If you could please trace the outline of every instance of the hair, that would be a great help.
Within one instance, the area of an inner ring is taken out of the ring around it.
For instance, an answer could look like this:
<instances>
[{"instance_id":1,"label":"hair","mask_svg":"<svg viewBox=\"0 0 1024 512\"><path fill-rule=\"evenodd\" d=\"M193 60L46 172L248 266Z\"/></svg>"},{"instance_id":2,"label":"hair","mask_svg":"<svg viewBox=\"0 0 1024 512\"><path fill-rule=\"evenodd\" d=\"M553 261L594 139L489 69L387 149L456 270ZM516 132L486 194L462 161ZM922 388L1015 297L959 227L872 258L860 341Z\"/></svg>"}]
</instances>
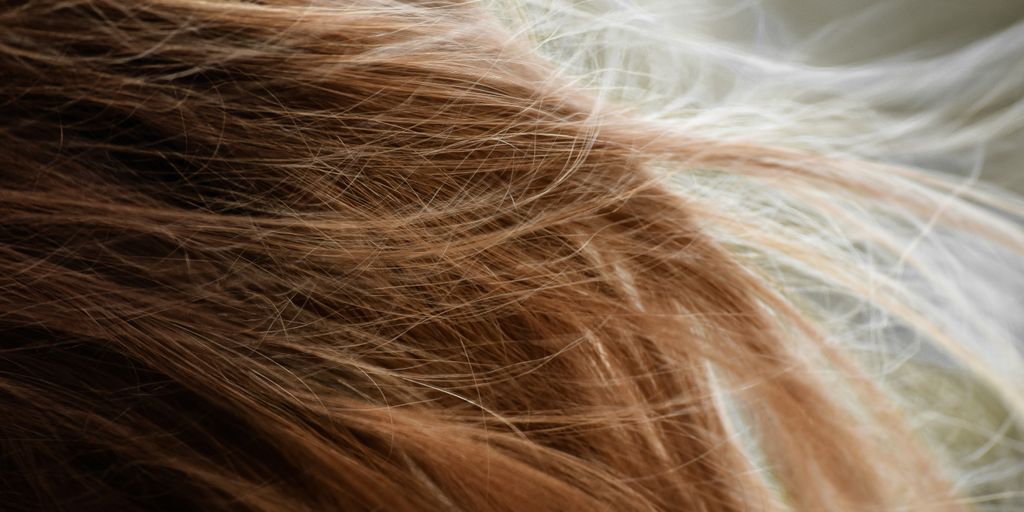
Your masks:
<instances>
[{"instance_id":1,"label":"hair","mask_svg":"<svg viewBox=\"0 0 1024 512\"><path fill-rule=\"evenodd\" d=\"M1012 333L949 276L954 245L1018 278L1024 235L1011 218L1024 212L1018 199L912 168L716 135L651 117L582 85L482 5L457 1L38 0L0 5L0 455L0 500L11 510L874 510L963 510L985 501L913 412L930 408L926 389L949 389L967 381L996 406L1001 435L980 442L1019 455L1023 364ZM923 383L885 366L909 348L938 360Z\"/></svg>"}]
</instances>

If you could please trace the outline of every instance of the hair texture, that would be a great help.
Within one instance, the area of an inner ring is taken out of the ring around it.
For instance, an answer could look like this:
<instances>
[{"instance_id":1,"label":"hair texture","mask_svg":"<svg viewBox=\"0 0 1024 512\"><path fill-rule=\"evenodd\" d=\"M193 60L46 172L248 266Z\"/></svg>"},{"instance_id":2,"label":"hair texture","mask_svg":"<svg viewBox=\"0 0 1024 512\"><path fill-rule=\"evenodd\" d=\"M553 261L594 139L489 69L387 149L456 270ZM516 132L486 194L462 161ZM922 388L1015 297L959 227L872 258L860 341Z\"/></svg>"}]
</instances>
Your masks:
<instances>
[{"instance_id":1,"label":"hair texture","mask_svg":"<svg viewBox=\"0 0 1024 512\"><path fill-rule=\"evenodd\" d=\"M1024 212L1018 199L928 173L834 154L771 146L652 117L583 85L481 5L454 1L33 0L0 2L0 501L9 510L805 510L964 510L986 501L912 411L930 408L924 389L970 382L997 406L1001 433L982 442L1019 458L1023 363L1011 332L949 278L954 245L987 262L1019 262L1024 236L1010 217ZM878 371L908 349L931 354L934 375L915 387L909 372ZM1020 279L1020 267L1000 263L1007 279Z\"/></svg>"}]
</instances>

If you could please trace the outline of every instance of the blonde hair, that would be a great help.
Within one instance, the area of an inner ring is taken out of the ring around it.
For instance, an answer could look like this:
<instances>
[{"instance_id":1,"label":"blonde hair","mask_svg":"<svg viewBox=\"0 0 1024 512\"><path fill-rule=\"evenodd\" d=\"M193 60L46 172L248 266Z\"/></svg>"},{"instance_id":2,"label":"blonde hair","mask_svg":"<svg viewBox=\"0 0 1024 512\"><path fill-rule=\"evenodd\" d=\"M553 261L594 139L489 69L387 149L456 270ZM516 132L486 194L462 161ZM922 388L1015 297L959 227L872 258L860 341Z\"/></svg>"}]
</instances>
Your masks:
<instances>
[{"instance_id":1,"label":"blonde hair","mask_svg":"<svg viewBox=\"0 0 1024 512\"><path fill-rule=\"evenodd\" d=\"M1021 212L1016 199L969 190L951 198L949 180L900 167L691 133L594 100L476 4L444 1L306 1L76 0L23 2L0 11L4 169L0 189L0 329L4 334L0 394L4 500L12 509L491 510L964 510L968 501L950 465L906 423L904 408L841 341L845 327L870 320L829 310L844 297L961 361L1013 411L1021 411L1020 356L1008 345L996 364L947 327L923 290L945 289L931 262L905 249L905 234L922 224L1020 257L1024 234L992 208ZM898 263L918 284L877 270Z\"/></svg>"}]
</instances>

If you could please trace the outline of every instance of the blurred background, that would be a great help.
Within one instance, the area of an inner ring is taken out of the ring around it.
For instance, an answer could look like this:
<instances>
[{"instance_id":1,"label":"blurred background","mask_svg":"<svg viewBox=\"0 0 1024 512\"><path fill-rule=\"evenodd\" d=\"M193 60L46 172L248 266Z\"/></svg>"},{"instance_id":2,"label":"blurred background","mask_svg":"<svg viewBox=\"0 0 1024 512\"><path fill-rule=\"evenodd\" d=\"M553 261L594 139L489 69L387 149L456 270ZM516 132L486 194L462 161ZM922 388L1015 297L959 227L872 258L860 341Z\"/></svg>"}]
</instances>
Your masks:
<instances>
[{"instance_id":1,"label":"blurred background","mask_svg":"<svg viewBox=\"0 0 1024 512\"><path fill-rule=\"evenodd\" d=\"M701 24L711 37L733 43L763 56L793 64L799 72L812 73L817 68L837 71L832 80L818 86L819 90L860 98L881 114L908 125L902 130L917 154L900 155L898 143L877 152L889 160L904 160L934 168L963 172L966 163L984 153L983 178L1024 194L1024 2L1017 0L763 0L756 2L733 2L721 0L712 2L728 13L719 23ZM914 139L914 131L928 133L925 127L913 126L915 122L933 122L949 135L928 145ZM800 85L800 77L771 77L796 86ZM880 85L893 88L889 93L877 90ZM973 129L984 133L961 136ZM815 89L813 78L805 82Z\"/></svg>"},{"instance_id":2,"label":"blurred background","mask_svg":"<svg viewBox=\"0 0 1024 512\"><path fill-rule=\"evenodd\" d=\"M821 150L834 149L870 158L940 170L973 182L992 183L1024 195L1024 0L492 0L508 21L535 39L538 46L585 85L643 110L652 118L679 119L708 136L744 138Z\"/></svg>"}]
</instances>

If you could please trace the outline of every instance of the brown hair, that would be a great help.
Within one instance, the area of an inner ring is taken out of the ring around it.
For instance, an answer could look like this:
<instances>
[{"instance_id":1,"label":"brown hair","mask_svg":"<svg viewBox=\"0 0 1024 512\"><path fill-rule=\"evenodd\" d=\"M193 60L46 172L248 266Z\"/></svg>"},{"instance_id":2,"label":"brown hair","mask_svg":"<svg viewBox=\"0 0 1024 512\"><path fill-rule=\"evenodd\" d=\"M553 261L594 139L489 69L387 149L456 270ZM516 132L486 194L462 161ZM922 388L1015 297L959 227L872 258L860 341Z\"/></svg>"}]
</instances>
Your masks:
<instances>
[{"instance_id":1,"label":"brown hair","mask_svg":"<svg viewBox=\"0 0 1024 512\"><path fill-rule=\"evenodd\" d=\"M825 158L737 143L716 143L660 132L618 111L601 110L474 5L440 1L311 1L73 0L8 2L0 10L0 153L3 163L0 185L0 430L2 503L14 510L244 509L259 510L869 510L898 507L958 510L963 506L936 459L921 448L891 403L826 336L807 307L795 303L705 227L713 216L705 203L676 193L658 169L661 164L797 180L865 196L889 189L840 174Z\"/></svg>"}]
</instances>

